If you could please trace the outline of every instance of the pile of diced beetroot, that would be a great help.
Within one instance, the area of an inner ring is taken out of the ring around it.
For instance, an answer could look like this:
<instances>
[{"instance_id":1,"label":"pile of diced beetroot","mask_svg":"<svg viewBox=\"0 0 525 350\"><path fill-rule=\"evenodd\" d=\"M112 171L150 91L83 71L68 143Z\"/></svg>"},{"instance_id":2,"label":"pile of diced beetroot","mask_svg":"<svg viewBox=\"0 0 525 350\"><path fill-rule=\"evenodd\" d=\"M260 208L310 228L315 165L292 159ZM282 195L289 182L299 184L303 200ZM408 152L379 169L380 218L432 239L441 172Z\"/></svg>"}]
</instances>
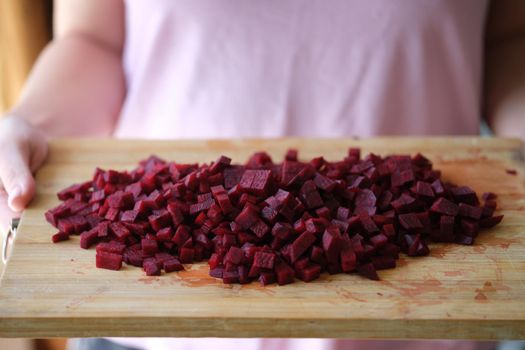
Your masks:
<instances>
[{"instance_id":1,"label":"pile of diced beetroot","mask_svg":"<svg viewBox=\"0 0 525 350\"><path fill-rule=\"evenodd\" d=\"M413 256L429 255L428 242L452 242L471 245L481 228L491 227L499 223L503 216L494 216L496 197L493 193L484 193L482 205L472 188L442 182L440 171L433 170L431 162L420 154L414 156L396 155L383 158L372 153L361 159L359 149L351 148L343 161L330 162L320 157L307 162L298 161L296 150L288 150L284 162L276 164L264 151L254 154L245 165L234 165L225 155L210 164L177 164L152 156L130 172L96 169L93 180L71 186L58 193L58 198L65 202L45 213L46 219L60 231L52 237L53 242L65 241L71 234L80 234L80 247L87 249L96 244L96 267L117 270L125 263L143 268L147 276L184 269L184 264L208 259L211 276L222 279L226 283L247 283L257 279L264 285L276 282L281 285L291 283L297 278L306 281L315 280L324 270L331 274L356 272L370 279L379 279L376 270L394 268L400 252Z\"/></svg>"}]
</instances>

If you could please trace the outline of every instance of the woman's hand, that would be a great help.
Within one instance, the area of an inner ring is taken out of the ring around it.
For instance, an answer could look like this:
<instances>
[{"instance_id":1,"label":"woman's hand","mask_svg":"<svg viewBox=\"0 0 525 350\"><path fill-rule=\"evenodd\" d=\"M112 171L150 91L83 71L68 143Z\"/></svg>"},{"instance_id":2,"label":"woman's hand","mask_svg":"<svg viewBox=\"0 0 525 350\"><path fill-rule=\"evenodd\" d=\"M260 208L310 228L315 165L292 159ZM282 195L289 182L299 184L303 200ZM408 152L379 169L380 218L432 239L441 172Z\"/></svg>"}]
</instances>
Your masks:
<instances>
[{"instance_id":1,"label":"woman's hand","mask_svg":"<svg viewBox=\"0 0 525 350\"><path fill-rule=\"evenodd\" d=\"M35 193L35 182L32 174L42 165L47 155L48 148L46 138L42 132L23 119L12 116L8 116L0 119L0 181L3 188L0 192L0 224L2 229L6 228L8 223L15 213L23 210L33 197Z\"/></svg>"}]
</instances>

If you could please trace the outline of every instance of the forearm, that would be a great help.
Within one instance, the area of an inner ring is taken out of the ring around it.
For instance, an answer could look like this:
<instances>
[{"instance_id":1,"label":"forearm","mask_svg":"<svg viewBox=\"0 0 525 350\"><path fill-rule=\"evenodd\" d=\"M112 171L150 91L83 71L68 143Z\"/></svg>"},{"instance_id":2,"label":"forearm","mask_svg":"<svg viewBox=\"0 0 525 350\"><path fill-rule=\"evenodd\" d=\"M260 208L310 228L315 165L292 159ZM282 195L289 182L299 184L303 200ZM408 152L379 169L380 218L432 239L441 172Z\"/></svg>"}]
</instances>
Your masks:
<instances>
[{"instance_id":1,"label":"forearm","mask_svg":"<svg viewBox=\"0 0 525 350\"><path fill-rule=\"evenodd\" d=\"M525 140L525 64L525 36L510 39L500 43L496 46L488 48L486 58L485 110L487 121L497 136L502 136L518 137Z\"/></svg>"},{"instance_id":2,"label":"forearm","mask_svg":"<svg viewBox=\"0 0 525 350\"><path fill-rule=\"evenodd\" d=\"M120 111L125 95L125 83L120 54L101 43L81 34L71 33L49 44L38 59L27 81L18 104L10 112L25 119L42 130L49 136L103 136L111 134Z\"/></svg>"}]
</instances>

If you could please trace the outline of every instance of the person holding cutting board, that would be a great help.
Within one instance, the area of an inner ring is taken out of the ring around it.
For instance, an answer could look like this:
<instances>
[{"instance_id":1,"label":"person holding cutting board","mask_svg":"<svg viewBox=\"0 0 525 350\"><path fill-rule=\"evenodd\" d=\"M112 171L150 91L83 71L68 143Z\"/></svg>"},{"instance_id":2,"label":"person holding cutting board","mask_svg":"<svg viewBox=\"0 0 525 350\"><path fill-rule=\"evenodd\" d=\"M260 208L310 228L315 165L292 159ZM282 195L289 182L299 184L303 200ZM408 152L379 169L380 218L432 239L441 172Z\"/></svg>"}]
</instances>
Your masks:
<instances>
[{"instance_id":1,"label":"person holding cutting board","mask_svg":"<svg viewBox=\"0 0 525 350\"><path fill-rule=\"evenodd\" d=\"M109 0L57 0L55 4L55 38L42 53L31 74L19 102L0 122L0 178L5 191L0 201L0 214L3 225L16 212L22 211L34 195L35 185L32 175L46 159L47 151L46 138L66 136L110 136L122 138L234 138L295 136L334 137L387 135L479 135L482 116L496 135L525 138L525 5L523 1L454 0L418 1L359 0L311 1L231 1ZM307 339L214 339L214 348L275 349L316 348L333 349L420 348L420 342L385 342ZM87 349L104 346L112 348L180 349L203 348L210 342L205 339L117 339L112 342L101 340L80 342L77 347ZM491 343L435 341L424 343L425 349L489 349L495 346Z\"/></svg>"}]
</instances>

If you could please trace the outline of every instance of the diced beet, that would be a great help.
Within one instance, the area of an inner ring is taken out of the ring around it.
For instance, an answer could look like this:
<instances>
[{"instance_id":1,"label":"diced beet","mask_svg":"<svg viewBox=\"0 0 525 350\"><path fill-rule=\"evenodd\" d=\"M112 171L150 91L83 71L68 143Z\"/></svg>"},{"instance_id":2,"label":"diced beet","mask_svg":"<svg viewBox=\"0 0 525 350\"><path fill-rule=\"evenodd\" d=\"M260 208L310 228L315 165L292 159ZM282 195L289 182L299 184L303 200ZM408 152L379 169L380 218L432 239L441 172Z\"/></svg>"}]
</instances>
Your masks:
<instances>
[{"instance_id":1,"label":"diced beet","mask_svg":"<svg viewBox=\"0 0 525 350\"><path fill-rule=\"evenodd\" d=\"M371 261L375 269L378 270L394 268L396 267L396 262L394 258L395 257L385 255L383 256L377 256L371 257Z\"/></svg>"},{"instance_id":2,"label":"diced beet","mask_svg":"<svg viewBox=\"0 0 525 350\"><path fill-rule=\"evenodd\" d=\"M407 194L403 193L400 197L395 200L393 200L390 204L394 209L397 213L405 213L411 210L415 200L413 197Z\"/></svg>"},{"instance_id":3,"label":"diced beet","mask_svg":"<svg viewBox=\"0 0 525 350\"><path fill-rule=\"evenodd\" d=\"M142 239L141 241L142 251L144 255L152 255L158 252L158 245L157 241L149 239Z\"/></svg>"},{"instance_id":4,"label":"diced beet","mask_svg":"<svg viewBox=\"0 0 525 350\"><path fill-rule=\"evenodd\" d=\"M316 238L312 233L306 231L306 232L302 233L292 244L291 251L291 262L293 263L294 262L315 242Z\"/></svg>"},{"instance_id":5,"label":"diced beet","mask_svg":"<svg viewBox=\"0 0 525 350\"><path fill-rule=\"evenodd\" d=\"M436 200L432 205L430 209L431 211L445 215L451 216L455 216L458 215L459 211L459 206L454 203L442 197Z\"/></svg>"},{"instance_id":6,"label":"diced beet","mask_svg":"<svg viewBox=\"0 0 525 350\"><path fill-rule=\"evenodd\" d=\"M125 209L132 207L134 202L134 197L132 193L130 192L118 191L113 194L107 197L107 202L110 208Z\"/></svg>"},{"instance_id":7,"label":"diced beet","mask_svg":"<svg viewBox=\"0 0 525 350\"><path fill-rule=\"evenodd\" d=\"M428 198L433 198L434 196L434 192L432 188L432 185L426 182L422 181L418 181L416 184L415 189L415 193L420 196Z\"/></svg>"},{"instance_id":8,"label":"diced beet","mask_svg":"<svg viewBox=\"0 0 525 350\"><path fill-rule=\"evenodd\" d=\"M379 248L383 246L388 242L388 238L386 235L382 234L378 234L370 238L370 241L375 248Z\"/></svg>"},{"instance_id":9,"label":"diced beet","mask_svg":"<svg viewBox=\"0 0 525 350\"><path fill-rule=\"evenodd\" d=\"M228 262L238 265L241 263L244 257L244 253L242 249L238 248L239 247L231 246L229 250L225 257L225 261Z\"/></svg>"},{"instance_id":10,"label":"diced beet","mask_svg":"<svg viewBox=\"0 0 525 350\"><path fill-rule=\"evenodd\" d=\"M479 230L479 225L477 221L466 219L461 219L460 224L463 233L466 235L476 237Z\"/></svg>"},{"instance_id":11,"label":"diced beet","mask_svg":"<svg viewBox=\"0 0 525 350\"><path fill-rule=\"evenodd\" d=\"M454 235L454 224L455 220L453 216L448 216L444 215L440 217L440 234L445 237L450 237Z\"/></svg>"},{"instance_id":12,"label":"diced beet","mask_svg":"<svg viewBox=\"0 0 525 350\"><path fill-rule=\"evenodd\" d=\"M498 215L500 216L494 216L485 218L480 220L479 225L484 228L489 228L493 227L501 222L503 218L503 215Z\"/></svg>"},{"instance_id":13,"label":"diced beet","mask_svg":"<svg viewBox=\"0 0 525 350\"><path fill-rule=\"evenodd\" d=\"M52 239L53 243L57 243L61 241L64 241L69 239L69 234L64 232L60 232L60 231L56 233L52 236Z\"/></svg>"},{"instance_id":14,"label":"diced beet","mask_svg":"<svg viewBox=\"0 0 525 350\"><path fill-rule=\"evenodd\" d=\"M267 233L271 230L269 228L262 220L258 220L255 224L250 227L250 229L257 237L261 238Z\"/></svg>"},{"instance_id":15,"label":"diced beet","mask_svg":"<svg viewBox=\"0 0 525 350\"><path fill-rule=\"evenodd\" d=\"M180 261L176 258L172 258L172 259L165 260L163 263L163 268L166 273L171 272L184 270L184 268Z\"/></svg>"},{"instance_id":16,"label":"diced beet","mask_svg":"<svg viewBox=\"0 0 525 350\"><path fill-rule=\"evenodd\" d=\"M459 214L460 216L476 220L480 220L483 210L481 207L474 206L464 203L460 203L459 206Z\"/></svg>"},{"instance_id":17,"label":"diced beet","mask_svg":"<svg viewBox=\"0 0 525 350\"><path fill-rule=\"evenodd\" d=\"M377 200L375 194L371 191L367 189L361 189L363 190L359 190L355 198L355 206L356 208L369 207L373 207L377 204L376 203Z\"/></svg>"},{"instance_id":18,"label":"diced beet","mask_svg":"<svg viewBox=\"0 0 525 350\"><path fill-rule=\"evenodd\" d=\"M269 253L260 251L255 253L254 258L253 265L258 268L265 269L274 269L275 255L274 253Z\"/></svg>"},{"instance_id":19,"label":"diced beet","mask_svg":"<svg viewBox=\"0 0 525 350\"><path fill-rule=\"evenodd\" d=\"M180 252L179 257L181 262L185 264L193 263L194 257L195 252L193 248L188 248L182 247L180 250Z\"/></svg>"},{"instance_id":20,"label":"diced beet","mask_svg":"<svg viewBox=\"0 0 525 350\"><path fill-rule=\"evenodd\" d=\"M343 272L347 273L355 270L357 265L357 257L353 249L349 246L347 246L342 250L340 254L341 264L341 268Z\"/></svg>"},{"instance_id":21,"label":"diced beet","mask_svg":"<svg viewBox=\"0 0 525 350\"><path fill-rule=\"evenodd\" d=\"M210 198L204 201L195 203L190 205L189 211L190 215L198 214L199 213L206 210L210 209L211 207L215 202L214 198Z\"/></svg>"},{"instance_id":22,"label":"diced beet","mask_svg":"<svg viewBox=\"0 0 525 350\"><path fill-rule=\"evenodd\" d=\"M278 285L284 285L288 284L293 283L295 275L294 271L290 266L283 262L276 264L275 269L275 273Z\"/></svg>"},{"instance_id":23,"label":"diced beet","mask_svg":"<svg viewBox=\"0 0 525 350\"><path fill-rule=\"evenodd\" d=\"M413 181L414 179L414 174L412 170L413 169L407 169L405 170L393 172L391 178L391 183L393 187L397 187L402 186Z\"/></svg>"},{"instance_id":24,"label":"diced beet","mask_svg":"<svg viewBox=\"0 0 525 350\"><path fill-rule=\"evenodd\" d=\"M110 206L106 213L105 218L106 219L110 221L115 221L117 220L120 213L120 210L117 208L112 208Z\"/></svg>"},{"instance_id":25,"label":"diced beet","mask_svg":"<svg viewBox=\"0 0 525 350\"><path fill-rule=\"evenodd\" d=\"M59 218L60 219L68 216L71 214L70 207L68 206L64 203L63 203L58 206L45 212L45 217L48 222L52 225L56 227L57 227Z\"/></svg>"},{"instance_id":26,"label":"diced beet","mask_svg":"<svg viewBox=\"0 0 525 350\"><path fill-rule=\"evenodd\" d=\"M157 239L158 240L163 242L168 241L170 241L173 235L173 230L171 227L167 227L158 231L156 235Z\"/></svg>"},{"instance_id":27,"label":"diced beet","mask_svg":"<svg viewBox=\"0 0 525 350\"><path fill-rule=\"evenodd\" d=\"M299 271L298 270L297 277L300 279L305 282L309 282L319 278L321 272L321 268L319 265L315 264L310 264L304 268Z\"/></svg>"},{"instance_id":28,"label":"diced beet","mask_svg":"<svg viewBox=\"0 0 525 350\"><path fill-rule=\"evenodd\" d=\"M120 270L122 266L122 255L117 254L108 252L101 251L96 253L96 267L111 270Z\"/></svg>"},{"instance_id":29,"label":"diced beet","mask_svg":"<svg viewBox=\"0 0 525 350\"><path fill-rule=\"evenodd\" d=\"M476 194L470 187L466 186L458 186L460 187L455 187L451 189L451 192L454 197L456 201L465 203L473 205L478 205L479 201Z\"/></svg>"},{"instance_id":30,"label":"diced beet","mask_svg":"<svg viewBox=\"0 0 525 350\"><path fill-rule=\"evenodd\" d=\"M423 229L423 225L416 214L414 213L410 213L406 214L400 214L398 217L400 225L407 230L411 232L418 232L422 230Z\"/></svg>"},{"instance_id":31,"label":"diced beet","mask_svg":"<svg viewBox=\"0 0 525 350\"><path fill-rule=\"evenodd\" d=\"M124 260L129 265L143 267L147 275L159 275L161 267L167 272L183 269L182 264L208 259L211 276L222 278L224 283L248 283L257 278L263 285L276 282L282 284L293 283L294 275L306 282L318 278L321 272L338 273L356 271L367 278L378 279L376 270L394 267L401 250L410 256L429 255L428 241L436 241L472 245L480 229L497 225L504 216L493 216L497 206L495 193L485 193L481 207L476 194L470 187L441 182L441 171L433 169L430 161L422 155L396 155L383 157L371 153L362 159L359 149L350 149L347 157L340 161L330 162L320 157L304 163L297 160L297 150L289 151L283 164L274 164L268 154L261 152L254 154L244 166L233 164L228 157L222 156L210 164L179 164L151 156L130 172L97 169L91 181L69 187L58 194L63 203L45 213L46 220L60 231L51 237L54 242L68 239L70 234L81 234L80 243L85 249L97 242L97 266L118 270Z\"/></svg>"},{"instance_id":32,"label":"diced beet","mask_svg":"<svg viewBox=\"0 0 525 350\"><path fill-rule=\"evenodd\" d=\"M242 229L247 229L251 227L257 223L258 219L258 213L256 208L252 205L246 205L243 210L239 213L235 219L235 221L241 228Z\"/></svg>"},{"instance_id":33,"label":"diced beet","mask_svg":"<svg viewBox=\"0 0 525 350\"><path fill-rule=\"evenodd\" d=\"M466 245L472 245L474 242L474 238L475 237L466 235L460 234L456 236L455 241L457 244Z\"/></svg>"},{"instance_id":34,"label":"diced beet","mask_svg":"<svg viewBox=\"0 0 525 350\"><path fill-rule=\"evenodd\" d=\"M359 265L357 268L358 273L362 276L372 280L379 280L379 276L377 274L375 266L371 263L367 263L365 264Z\"/></svg>"},{"instance_id":35,"label":"diced beet","mask_svg":"<svg viewBox=\"0 0 525 350\"><path fill-rule=\"evenodd\" d=\"M78 193L83 193L87 191L91 186L92 188L92 181L88 181L86 182L72 185L58 192L57 197L61 200L66 200L70 198L73 198L74 195Z\"/></svg>"},{"instance_id":36,"label":"diced beet","mask_svg":"<svg viewBox=\"0 0 525 350\"><path fill-rule=\"evenodd\" d=\"M241 190L257 195L262 195L266 194L269 189L271 182L271 170L255 170L249 169L244 171L244 172L239 183Z\"/></svg>"},{"instance_id":37,"label":"diced beet","mask_svg":"<svg viewBox=\"0 0 525 350\"><path fill-rule=\"evenodd\" d=\"M80 234L80 244L81 248L86 249L90 248L90 247L98 241L98 229L95 228L88 231L86 231Z\"/></svg>"},{"instance_id":38,"label":"diced beet","mask_svg":"<svg viewBox=\"0 0 525 350\"><path fill-rule=\"evenodd\" d=\"M372 219L371 216L366 213L362 213L360 214L359 215L359 219L362 226L367 233L372 234L380 231L379 230L379 229L375 223Z\"/></svg>"},{"instance_id":39,"label":"diced beet","mask_svg":"<svg viewBox=\"0 0 525 350\"><path fill-rule=\"evenodd\" d=\"M337 184L335 181L319 173L315 173L317 174L314 177L314 182L317 187L318 188L324 191L331 192L333 191Z\"/></svg>"},{"instance_id":40,"label":"diced beet","mask_svg":"<svg viewBox=\"0 0 525 350\"><path fill-rule=\"evenodd\" d=\"M161 270L158 265L154 258L150 259L145 259L143 263L143 268L147 276L158 276L161 274Z\"/></svg>"},{"instance_id":41,"label":"diced beet","mask_svg":"<svg viewBox=\"0 0 525 350\"><path fill-rule=\"evenodd\" d=\"M132 234L130 232L121 222L117 222L109 224L109 228L118 239L123 240Z\"/></svg>"},{"instance_id":42,"label":"diced beet","mask_svg":"<svg viewBox=\"0 0 525 350\"><path fill-rule=\"evenodd\" d=\"M260 273L259 280L259 281L263 286L275 283L276 279L275 273L272 271L263 271Z\"/></svg>"},{"instance_id":43,"label":"diced beet","mask_svg":"<svg viewBox=\"0 0 525 350\"><path fill-rule=\"evenodd\" d=\"M124 253L126 246L124 243L122 243L115 241L112 241L108 242L102 242L98 244L97 243L96 249L97 253L102 252L107 252L121 255Z\"/></svg>"},{"instance_id":44,"label":"diced beet","mask_svg":"<svg viewBox=\"0 0 525 350\"><path fill-rule=\"evenodd\" d=\"M124 222L134 222L137 218L139 214L138 210L127 210L123 212L122 213L121 218L120 220Z\"/></svg>"}]
</instances>

